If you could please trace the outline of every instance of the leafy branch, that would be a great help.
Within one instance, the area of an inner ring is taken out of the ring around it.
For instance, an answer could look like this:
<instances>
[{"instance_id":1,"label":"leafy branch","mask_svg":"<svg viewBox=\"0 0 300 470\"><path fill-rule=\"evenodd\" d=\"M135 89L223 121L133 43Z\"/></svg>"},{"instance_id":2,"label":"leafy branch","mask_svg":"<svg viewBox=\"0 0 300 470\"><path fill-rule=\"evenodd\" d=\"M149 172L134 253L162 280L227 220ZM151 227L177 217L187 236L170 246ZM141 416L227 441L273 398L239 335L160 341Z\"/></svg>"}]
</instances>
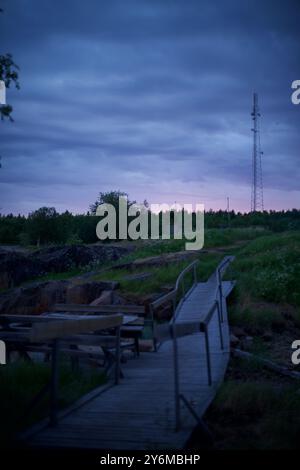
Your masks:
<instances>
[{"instance_id":1,"label":"leafy branch","mask_svg":"<svg viewBox=\"0 0 300 470\"><path fill-rule=\"evenodd\" d=\"M19 67L15 63L11 54L8 53L4 55L0 55L0 80L4 81L6 88L10 88L11 84L14 84L17 89L20 89L20 85L18 79L18 75ZM1 106L0 107L1 120L8 118L11 122L13 119L11 116L13 109L11 105L6 104Z\"/></svg>"}]
</instances>

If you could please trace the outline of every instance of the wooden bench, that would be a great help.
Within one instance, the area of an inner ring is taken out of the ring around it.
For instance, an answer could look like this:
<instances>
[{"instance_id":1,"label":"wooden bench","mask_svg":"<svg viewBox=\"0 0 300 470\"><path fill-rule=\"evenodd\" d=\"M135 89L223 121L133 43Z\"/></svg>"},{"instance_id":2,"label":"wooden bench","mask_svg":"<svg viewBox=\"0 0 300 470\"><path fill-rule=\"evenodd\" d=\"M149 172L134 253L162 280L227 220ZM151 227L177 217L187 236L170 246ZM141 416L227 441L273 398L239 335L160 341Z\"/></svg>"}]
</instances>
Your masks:
<instances>
[{"instance_id":1,"label":"wooden bench","mask_svg":"<svg viewBox=\"0 0 300 470\"><path fill-rule=\"evenodd\" d=\"M134 315L138 318L134 320L122 325L121 330L121 338L133 339L134 351L138 357L140 353L139 344L139 340L142 336L145 319L145 309L143 306L131 305L104 305L96 306L81 304L55 304L53 310L53 311L59 313L74 314L97 315L101 314L105 315L109 315L118 313L123 314L123 318L126 319L126 314Z\"/></svg>"},{"instance_id":2,"label":"wooden bench","mask_svg":"<svg viewBox=\"0 0 300 470\"><path fill-rule=\"evenodd\" d=\"M59 352L69 350L64 346L67 343L71 344L82 339L86 340L88 338L90 342L99 341L99 338L95 338L91 333L95 331L102 331L115 329L115 334L113 338L109 338L104 336L101 340L108 342L114 339L115 353L113 356L115 367L115 383L118 384L120 376L120 331L123 320L123 315L116 314L112 315L105 315L94 317L88 317L73 319L58 319L44 318L41 316L34 316L6 315L0 316L0 321L2 328L0 331L0 339L4 338L7 343L20 348L29 349L44 350L48 348L51 355L51 379L33 400L32 405L34 407L49 390L50 392L50 422L53 426L57 421L58 382L59 374ZM72 350L72 354L76 354L77 350ZM23 326L28 324L32 326Z\"/></svg>"}]
</instances>

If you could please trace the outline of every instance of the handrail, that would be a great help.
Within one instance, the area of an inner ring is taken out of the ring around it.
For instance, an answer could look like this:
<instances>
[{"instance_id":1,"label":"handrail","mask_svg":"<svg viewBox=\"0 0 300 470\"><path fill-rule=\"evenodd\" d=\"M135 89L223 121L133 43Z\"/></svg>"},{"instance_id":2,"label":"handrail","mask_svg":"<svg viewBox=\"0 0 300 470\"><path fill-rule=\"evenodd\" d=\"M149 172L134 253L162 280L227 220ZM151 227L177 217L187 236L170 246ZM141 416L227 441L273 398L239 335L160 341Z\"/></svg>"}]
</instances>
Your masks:
<instances>
[{"instance_id":1,"label":"handrail","mask_svg":"<svg viewBox=\"0 0 300 470\"><path fill-rule=\"evenodd\" d=\"M150 304L149 304L154 310L157 308L170 300L172 300L176 295L176 291L174 288L173 290L162 296L157 299Z\"/></svg>"},{"instance_id":2,"label":"handrail","mask_svg":"<svg viewBox=\"0 0 300 470\"><path fill-rule=\"evenodd\" d=\"M184 395L180 391L179 362L178 344L177 339L182 336L187 334L192 334L196 332L198 327L198 331L204 333L207 367L208 385L212 386L212 373L209 334L208 327L216 311L218 315L218 319L220 342L220 349L224 350L223 332L222 325L224 321L223 312L223 301L222 282L223 268L235 258L231 257L226 257L217 267L210 279L210 281L214 281L216 285L213 295L213 303L203 319L197 325L194 321L190 324L190 328L188 328L186 323L183 324L183 331L180 331L181 323L176 324L176 314L174 315L172 324L173 346L174 372L175 402L175 429L179 430L181 425L180 406L181 401L187 406L187 401ZM197 420L199 422L201 421L193 409L188 406L188 409Z\"/></svg>"},{"instance_id":3,"label":"handrail","mask_svg":"<svg viewBox=\"0 0 300 470\"><path fill-rule=\"evenodd\" d=\"M178 339L182 337L194 334L198 332L204 333L207 367L208 386L212 386L212 373L209 335L208 326L217 310L220 342L220 349L224 350L223 330L222 325L224 321L223 312L223 305L222 278L225 271L225 267L235 258L231 256L227 256L216 268L214 272L210 277L208 282L215 282L215 287L212 297L212 304L204 318L198 321L176 323L177 315L183 302L196 286L197 282L197 275L196 268L199 261L195 260L180 273L176 281L175 288L149 305L152 318L154 345L156 351L156 340L160 341L173 340L174 377L175 397L175 429L179 430L181 425L180 414L180 405L182 401L199 423L200 419L185 397L180 391ZM168 324L161 325L154 330L154 310L167 301L173 301L173 316L171 320ZM186 292L184 281L185 275L193 271L193 283L190 289ZM182 290L182 297L176 306L177 294L180 290L180 285Z\"/></svg>"},{"instance_id":4,"label":"handrail","mask_svg":"<svg viewBox=\"0 0 300 470\"><path fill-rule=\"evenodd\" d=\"M196 260L191 263L181 272L177 278L175 285L175 290L178 290L179 286L180 283L186 273L191 271L199 262L200 261Z\"/></svg>"},{"instance_id":5,"label":"handrail","mask_svg":"<svg viewBox=\"0 0 300 470\"><path fill-rule=\"evenodd\" d=\"M172 299L172 298L176 296L176 295L179 290L180 283L183 279L185 275L186 274L192 270L193 267L194 271L193 270L194 277L194 284L197 279L195 266L200 262L196 260L191 263L181 272L177 278L174 289L166 294L160 297L156 300L151 303L150 305L155 309L161 305Z\"/></svg>"},{"instance_id":6,"label":"handrail","mask_svg":"<svg viewBox=\"0 0 300 470\"><path fill-rule=\"evenodd\" d=\"M173 312L173 316L171 322L175 323L176 312L180 307L183 301L186 297L193 289L197 283L197 273L196 269L198 262L200 261L196 260L191 263L181 272L177 278L174 289L170 292L160 297L153 302L149 304L149 309L151 317L152 331L153 340L154 344L154 350L157 351L157 340L155 328L154 323L154 311L160 306L169 301L172 301ZM177 306L176 304L177 294L179 291L180 285L183 281L186 274L192 271L193 269L193 283L191 288L187 291L185 291L185 283L182 284L182 296Z\"/></svg>"}]
</instances>

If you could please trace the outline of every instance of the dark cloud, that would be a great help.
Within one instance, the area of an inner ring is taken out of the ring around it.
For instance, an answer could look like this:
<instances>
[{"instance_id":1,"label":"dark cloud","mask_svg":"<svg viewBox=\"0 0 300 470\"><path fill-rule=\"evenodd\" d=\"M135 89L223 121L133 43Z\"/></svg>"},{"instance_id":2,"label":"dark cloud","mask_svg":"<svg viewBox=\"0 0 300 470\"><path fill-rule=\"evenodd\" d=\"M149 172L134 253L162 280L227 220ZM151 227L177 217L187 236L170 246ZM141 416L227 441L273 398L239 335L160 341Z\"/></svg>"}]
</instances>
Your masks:
<instances>
[{"instance_id":1,"label":"dark cloud","mask_svg":"<svg viewBox=\"0 0 300 470\"><path fill-rule=\"evenodd\" d=\"M241 2L237 0L201 1L197 0L118 0L85 2L74 0L7 0L2 2L5 12L0 18L0 36L1 52L12 52L21 69L21 91L9 90L8 96L14 107L15 124L0 123L1 153L4 157L0 176L2 184L1 205L3 211L27 212L44 204L79 211L85 210L100 190L121 189L127 191L133 199L143 200L146 196L151 202L198 201L215 208L224 207L227 194L231 197L233 207L244 210L249 209L251 169L251 100L254 89L259 93L262 112L262 132L264 180L266 191L265 200L268 208L299 206L299 186L300 108L291 104L291 81L300 78L300 14L298 1L264 1Z\"/></svg>"}]
</instances>

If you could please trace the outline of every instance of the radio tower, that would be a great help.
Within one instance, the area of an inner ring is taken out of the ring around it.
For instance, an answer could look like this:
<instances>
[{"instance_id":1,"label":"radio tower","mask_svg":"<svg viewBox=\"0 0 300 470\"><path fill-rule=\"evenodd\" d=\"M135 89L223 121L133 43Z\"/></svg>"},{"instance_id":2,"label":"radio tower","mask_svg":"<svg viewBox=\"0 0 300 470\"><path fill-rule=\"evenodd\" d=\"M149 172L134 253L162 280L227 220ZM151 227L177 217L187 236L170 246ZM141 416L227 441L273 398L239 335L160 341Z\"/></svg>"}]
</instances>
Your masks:
<instances>
[{"instance_id":1,"label":"radio tower","mask_svg":"<svg viewBox=\"0 0 300 470\"><path fill-rule=\"evenodd\" d=\"M252 168L252 180L251 203L251 212L262 211L264 210L263 191L262 168L262 158L263 152L261 151L260 138L260 115L258 103L258 97L257 93L254 93L253 98L253 111L251 114L254 123L252 128L253 134L253 145Z\"/></svg>"}]
</instances>

